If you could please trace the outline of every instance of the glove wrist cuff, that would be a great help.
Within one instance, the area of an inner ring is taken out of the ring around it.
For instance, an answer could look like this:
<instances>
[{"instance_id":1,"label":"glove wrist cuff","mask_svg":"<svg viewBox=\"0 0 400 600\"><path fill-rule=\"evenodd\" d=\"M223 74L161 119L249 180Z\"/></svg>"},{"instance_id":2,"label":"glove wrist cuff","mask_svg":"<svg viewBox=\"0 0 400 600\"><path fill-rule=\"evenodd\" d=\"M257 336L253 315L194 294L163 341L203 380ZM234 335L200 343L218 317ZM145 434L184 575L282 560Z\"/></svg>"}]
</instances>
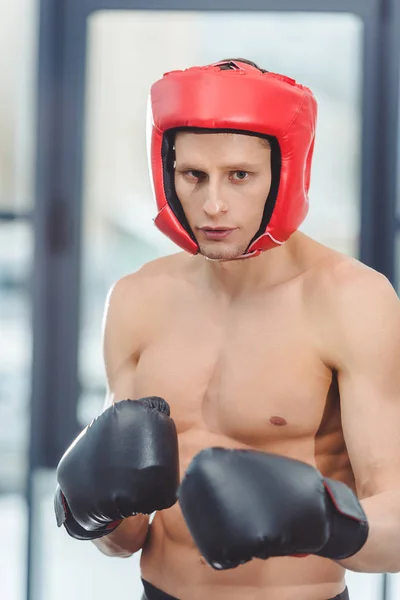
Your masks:
<instances>
[{"instance_id":1,"label":"glove wrist cuff","mask_svg":"<svg viewBox=\"0 0 400 600\"><path fill-rule=\"evenodd\" d=\"M331 519L331 533L329 539L322 549L317 553L318 555L335 560L340 560L348 558L357 553L363 547L367 540L369 531L369 527L366 515L358 499L352 490L348 486L341 482L325 478L324 482Z\"/></svg>"},{"instance_id":2,"label":"glove wrist cuff","mask_svg":"<svg viewBox=\"0 0 400 600\"><path fill-rule=\"evenodd\" d=\"M58 484L56 491L54 501L54 506L56 517L58 527L64 526L68 534L75 539L82 540L92 540L101 538L109 534L119 526L122 520L115 521L108 524L104 527L93 531L89 531L83 528L74 518L70 510L66 499Z\"/></svg>"}]
</instances>

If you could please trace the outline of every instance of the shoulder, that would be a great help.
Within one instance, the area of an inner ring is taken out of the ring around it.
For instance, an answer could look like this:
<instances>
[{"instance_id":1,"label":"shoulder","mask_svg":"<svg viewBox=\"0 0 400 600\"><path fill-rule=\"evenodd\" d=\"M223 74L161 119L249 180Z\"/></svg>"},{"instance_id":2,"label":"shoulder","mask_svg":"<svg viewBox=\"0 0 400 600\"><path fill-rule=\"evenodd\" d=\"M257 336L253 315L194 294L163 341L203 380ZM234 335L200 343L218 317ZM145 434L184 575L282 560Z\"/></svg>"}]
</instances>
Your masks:
<instances>
[{"instance_id":1,"label":"shoulder","mask_svg":"<svg viewBox=\"0 0 400 600\"><path fill-rule=\"evenodd\" d=\"M147 263L135 272L126 275L114 283L109 291L106 299L103 322L103 331L110 329L116 332L120 331L122 335L129 333L139 334L141 330L148 328L149 321L157 316L161 309L168 304L171 297L176 291L177 287L185 281L185 274L190 256L182 252L170 256L162 257Z\"/></svg>"},{"instance_id":2,"label":"shoulder","mask_svg":"<svg viewBox=\"0 0 400 600\"><path fill-rule=\"evenodd\" d=\"M369 289L376 293L393 293L393 289L386 277L354 258L336 250L328 247L301 233L296 240L295 254L301 266L303 296L307 304L316 302L322 309L324 305L330 308L348 296L357 297L366 293Z\"/></svg>"},{"instance_id":3,"label":"shoulder","mask_svg":"<svg viewBox=\"0 0 400 600\"><path fill-rule=\"evenodd\" d=\"M182 272L185 259L184 253L159 258L144 265L137 271L129 274L116 281L109 291L106 300L103 318L103 344L107 366L115 363L120 364L128 356L135 356L139 354L143 345L156 327L162 317L162 308L165 304L165 299L173 285L174 280L179 281Z\"/></svg>"},{"instance_id":4,"label":"shoulder","mask_svg":"<svg viewBox=\"0 0 400 600\"><path fill-rule=\"evenodd\" d=\"M179 253L159 258L145 264L135 272L126 275L114 283L108 293L107 300L107 304L115 306L122 307L126 304L136 306L142 302L148 300L150 296L156 292L165 293L170 285L182 278L188 257L183 251Z\"/></svg>"},{"instance_id":5,"label":"shoulder","mask_svg":"<svg viewBox=\"0 0 400 600\"><path fill-rule=\"evenodd\" d=\"M400 334L400 303L394 288L385 276L353 258L332 252L326 255L326 259L317 264L310 272L305 286L304 303L308 323L323 356L335 364L340 364L340 357L346 356L348 358L355 353L359 355L370 350L372 344L378 348L384 348L389 338Z\"/></svg>"},{"instance_id":6,"label":"shoulder","mask_svg":"<svg viewBox=\"0 0 400 600\"><path fill-rule=\"evenodd\" d=\"M307 279L307 292L312 296L322 310L328 310L333 314L343 309L356 306L360 308L367 307L371 308L375 303L398 300L396 293L388 279L382 274L353 258L334 251L330 251L311 269Z\"/></svg>"}]
</instances>

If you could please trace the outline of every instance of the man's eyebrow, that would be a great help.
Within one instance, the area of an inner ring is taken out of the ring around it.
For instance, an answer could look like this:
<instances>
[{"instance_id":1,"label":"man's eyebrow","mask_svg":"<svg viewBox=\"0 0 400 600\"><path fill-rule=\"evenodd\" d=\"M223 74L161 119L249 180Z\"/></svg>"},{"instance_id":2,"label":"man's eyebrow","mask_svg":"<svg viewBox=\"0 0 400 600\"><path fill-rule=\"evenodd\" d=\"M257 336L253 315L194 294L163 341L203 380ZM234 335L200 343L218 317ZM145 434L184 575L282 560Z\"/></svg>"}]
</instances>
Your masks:
<instances>
[{"instance_id":1,"label":"man's eyebrow","mask_svg":"<svg viewBox=\"0 0 400 600\"><path fill-rule=\"evenodd\" d=\"M220 170L250 170L263 165L265 162L255 162L241 161L239 160L231 164L220 165ZM176 169L183 171L188 170L194 170L204 172L207 170L199 164L197 167L195 161L191 162L184 162L176 161Z\"/></svg>"}]
</instances>

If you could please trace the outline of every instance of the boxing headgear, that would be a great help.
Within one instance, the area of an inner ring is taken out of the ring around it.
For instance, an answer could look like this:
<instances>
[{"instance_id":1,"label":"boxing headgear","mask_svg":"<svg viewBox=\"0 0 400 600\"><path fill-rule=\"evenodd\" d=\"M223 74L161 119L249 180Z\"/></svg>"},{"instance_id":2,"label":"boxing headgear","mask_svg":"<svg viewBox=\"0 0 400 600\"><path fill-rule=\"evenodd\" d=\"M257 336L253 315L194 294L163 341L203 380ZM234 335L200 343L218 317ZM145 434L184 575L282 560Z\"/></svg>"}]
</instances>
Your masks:
<instances>
[{"instance_id":1,"label":"boxing headgear","mask_svg":"<svg viewBox=\"0 0 400 600\"><path fill-rule=\"evenodd\" d=\"M317 107L316 101L311 91L294 80L285 76L260 70L254 66L236 60L222 62L211 65L167 73L151 87L148 110L148 148L151 173L158 213L154 224L177 245L192 254L196 254L200 249L190 228L175 190L174 181L174 141L176 132L188 128L210 133L225 132L257 135L269 139L271 146L272 183L259 230L251 241L244 256L254 256L277 245L283 244L298 228L308 212L308 194L316 125Z\"/></svg>"}]
</instances>

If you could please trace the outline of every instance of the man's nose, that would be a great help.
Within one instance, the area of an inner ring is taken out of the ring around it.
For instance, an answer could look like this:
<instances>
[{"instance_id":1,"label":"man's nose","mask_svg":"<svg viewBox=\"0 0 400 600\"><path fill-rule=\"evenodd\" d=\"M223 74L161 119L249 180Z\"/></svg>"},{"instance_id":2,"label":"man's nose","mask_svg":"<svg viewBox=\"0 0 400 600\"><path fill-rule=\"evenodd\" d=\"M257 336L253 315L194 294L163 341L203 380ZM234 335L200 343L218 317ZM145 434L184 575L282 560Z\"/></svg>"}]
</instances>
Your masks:
<instances>
[{"instance_id":1,"label":"man's nose","mask_svg":"<svg viewBox=\"0 0 400 600\"><path fill-rule=\"evenodd\" d=\"M210 217L214 217L218 216L218 214L227 212L227 204L224 198L224 192L221 185L218 181L214 181L210 178L207 184L207 187L205 191L205 200L203 206L204 212Z\"/></svg>"}]
</instances>

